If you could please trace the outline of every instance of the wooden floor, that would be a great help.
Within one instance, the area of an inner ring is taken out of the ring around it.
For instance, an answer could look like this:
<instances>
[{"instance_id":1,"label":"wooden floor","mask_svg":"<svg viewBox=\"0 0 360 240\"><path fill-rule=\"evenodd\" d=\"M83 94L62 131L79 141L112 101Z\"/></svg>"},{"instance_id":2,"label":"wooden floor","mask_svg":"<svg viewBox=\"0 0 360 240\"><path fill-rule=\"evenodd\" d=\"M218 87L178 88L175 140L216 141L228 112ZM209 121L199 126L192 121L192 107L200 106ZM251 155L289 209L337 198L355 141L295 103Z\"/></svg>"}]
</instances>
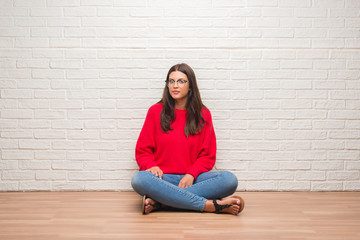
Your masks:
<instances>
[{"instance_id":1,"label":"wooden floor","mask_svg":"<svg viewBox=\"0 0 360 240\"><path fill-rule=\"evenodd\" d=\"M145 216L140 214L140 196L132 192L28 192L24 193L16 192L1 192L0 197L0 240L28 239L41 240L72 239L76 240L105 239L218 239L226 240L231 239L275 239L293 239L360 240L360 192L254 192L236 193L244 197L246 204L244 212L237 216L221 214L186 212L155 212Z\"/></svg>"}]
</instances>

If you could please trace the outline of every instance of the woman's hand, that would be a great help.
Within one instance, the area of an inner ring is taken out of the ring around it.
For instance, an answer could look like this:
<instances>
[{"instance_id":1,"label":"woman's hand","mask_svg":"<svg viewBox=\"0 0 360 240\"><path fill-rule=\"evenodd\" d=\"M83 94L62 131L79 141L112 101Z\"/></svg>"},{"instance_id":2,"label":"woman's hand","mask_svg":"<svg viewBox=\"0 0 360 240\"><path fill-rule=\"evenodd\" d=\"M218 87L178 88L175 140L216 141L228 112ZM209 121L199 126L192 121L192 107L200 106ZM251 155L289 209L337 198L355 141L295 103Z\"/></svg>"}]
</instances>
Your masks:
<instances>
[{"instance_id":1,"label":"woman's hand","mask_svg":"<svg viewBox=\"0 0 360 240\"><path fill-rule=\"evenodd\" d=\"M163 172L159 167L155 166L155 167L150 168L145 171L148 171L152 173L156 176L160 178L161 179L162 179L163 173Z\"/></svg>"},{"instance_id":2,"label":"woman's hand","mask_svg":"<svg viewBox=\"0 0 360 240\"><path fill-rule=\"evenodd\" d=\"M194 177L190 174L186 174L180 181L178 187L182 188L186 188L192 185L194 181Z\"/></svg>"}]
</instances>

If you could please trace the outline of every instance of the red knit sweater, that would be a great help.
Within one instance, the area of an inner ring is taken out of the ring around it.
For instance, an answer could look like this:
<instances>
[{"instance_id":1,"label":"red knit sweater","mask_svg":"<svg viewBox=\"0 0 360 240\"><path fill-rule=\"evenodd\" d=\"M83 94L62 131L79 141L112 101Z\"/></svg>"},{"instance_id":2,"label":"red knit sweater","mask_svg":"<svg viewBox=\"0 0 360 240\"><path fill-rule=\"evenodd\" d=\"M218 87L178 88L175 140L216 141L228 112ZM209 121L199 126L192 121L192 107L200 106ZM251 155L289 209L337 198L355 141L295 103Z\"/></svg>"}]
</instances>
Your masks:
<instances>
[{"instance_id":1,"label":"red knit sweater","mask_svg":"<svg viewBox=\"0 0 360 240\"><path fill-rule=\"evenodd\" d=\"M206 122L200 134L185 136L184 130L186 122L186 110L181 110L175 109L175 119L171 126L173 129L167 133L163 132L160 123L160 116L163 104L156 104L149 108L144 124L139 136L136 146L136 160L141 170L146 170L157 165L166 174L191 174L196 178L200 174L211 170L215 164L216 156L216 139L210 111L204 107L202 110L202 116Z\"/></svg>"}]
</instances>

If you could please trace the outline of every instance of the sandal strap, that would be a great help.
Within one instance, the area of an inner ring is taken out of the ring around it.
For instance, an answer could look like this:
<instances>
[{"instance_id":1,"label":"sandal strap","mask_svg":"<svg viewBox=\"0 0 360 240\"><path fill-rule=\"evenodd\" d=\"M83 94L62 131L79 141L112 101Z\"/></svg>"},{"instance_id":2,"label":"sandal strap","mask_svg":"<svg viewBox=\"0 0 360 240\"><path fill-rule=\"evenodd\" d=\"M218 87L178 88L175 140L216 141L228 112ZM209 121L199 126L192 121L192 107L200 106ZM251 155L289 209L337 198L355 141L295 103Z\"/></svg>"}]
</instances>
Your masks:
<instances>
[{"instance_id":1,"label":"sandal strap","mask_svg":"<svg viewBox=\"0 0 360 240\"><path fill-rule=\"evenodd\" d=\"M213 202L215 209L215 213L220 213L220 211L226 208L228 208L234 205L232 204L220 205L215 201L217 200L213 200Z\"/></svg>"},{"instance_id":2,"label":"sandal strap","mask_svg":"<svg viewBox=\"0 0 360 240\"><path fill-rule=\"evenodd\" d=\"M163 206L158 202L154 204L148 204L151 206L155 208L155 209L159 209Z\"/></svg>"}]
</instances>

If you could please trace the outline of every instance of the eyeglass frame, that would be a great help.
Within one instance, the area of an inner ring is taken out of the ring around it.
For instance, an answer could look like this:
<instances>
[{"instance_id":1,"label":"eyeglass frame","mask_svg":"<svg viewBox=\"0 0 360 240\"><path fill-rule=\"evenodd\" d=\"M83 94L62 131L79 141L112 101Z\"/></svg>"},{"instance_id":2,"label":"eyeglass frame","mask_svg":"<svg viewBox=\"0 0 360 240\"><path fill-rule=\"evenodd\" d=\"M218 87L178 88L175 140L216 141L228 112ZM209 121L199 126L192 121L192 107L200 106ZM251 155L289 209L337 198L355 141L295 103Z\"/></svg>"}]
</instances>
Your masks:
<instances>
[{"instance_id":1,"label":"eyeglass frame","mask_svg":"<svg viewBox=\"0 0 360 240\"><path fill-rule=\"evenodd\" d=\"M183 86L188 82L190 81L183 79L179 79L175 81L176 80L171 79L169 80L164 81L166 82L168 87L171 85L175 85L176 82L177 84L177 85L181 87Z\"/></svg>"}]
</instances>

